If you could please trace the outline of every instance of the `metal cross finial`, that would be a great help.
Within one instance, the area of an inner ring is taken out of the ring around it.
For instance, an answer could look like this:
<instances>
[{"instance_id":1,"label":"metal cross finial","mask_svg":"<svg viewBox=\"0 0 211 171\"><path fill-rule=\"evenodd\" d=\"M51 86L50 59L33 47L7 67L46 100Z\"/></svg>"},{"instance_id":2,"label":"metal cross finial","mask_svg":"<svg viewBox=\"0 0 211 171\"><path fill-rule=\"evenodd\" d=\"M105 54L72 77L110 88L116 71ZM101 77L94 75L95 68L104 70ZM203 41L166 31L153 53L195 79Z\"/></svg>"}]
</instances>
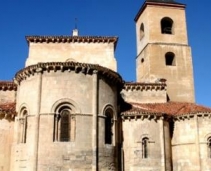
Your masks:
<instances>
[{"instance_id":1,"label":"metal cross finial","mask_svg":"<svg viewBox=\"0 0 211 171\"><path fill-rule=\"evenodd\" d=\"M75 18L75 29L77 29L77 18Z\"/></svg>"}]
</instances>

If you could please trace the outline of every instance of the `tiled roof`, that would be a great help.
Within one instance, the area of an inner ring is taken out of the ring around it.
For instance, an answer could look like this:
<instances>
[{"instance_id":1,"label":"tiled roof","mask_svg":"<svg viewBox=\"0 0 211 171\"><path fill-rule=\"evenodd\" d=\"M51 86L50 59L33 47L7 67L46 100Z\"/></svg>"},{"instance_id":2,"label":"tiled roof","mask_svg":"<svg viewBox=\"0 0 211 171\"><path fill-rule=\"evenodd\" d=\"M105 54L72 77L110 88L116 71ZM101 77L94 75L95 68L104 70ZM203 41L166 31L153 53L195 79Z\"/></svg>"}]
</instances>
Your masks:
<instances>
[{"instance_id":1,"label":"tiled roof","mask_svg":"<svg viewBox=\"0 0 211 171\"><path fill-rule=\"evenodd\" d=\"M163 6L176 7L185 8L185 5L174 1L172 0L146 0L145 2L140 9L135 17L134 21L137 21L139 17L142 13L148 4L149 5L154 5Z\"/></svg>"},{"instance_id":2,"label":"tiled roof","mask_svg":"<svg viewBox=\"0 0 211 171\"><path fill-rule=\"evenodd\" d=\"M198 105L194 103L176 102L169 102L165 103L150 103L146 104L136 103L128 103L127 106L121 114L125 116L129 116L147 114L154 114L159 115L166 114L170 116L178 116L192 114L207 113L211 113L211 108L202 106L203 105Z\"/></svg>"},{"instance_id":3,"label":"tiled roof","mask_svg":"<svg viewBox=\"0 0 211 171\"><path fill-rule=\"evenodd\" d=\"M2 116L2 115L7 117L14 118L14 117L16 114L16 109L15 111L16 103L12 102L9 102L7 103L0 104L0 116Z\"/></svg>"},{"instance_id":4,"label":"tiled roof","mask_svg":"<svg viewBox=\"0 0 211 171\"><path fill-rule=\"evenodd\" d=\"M8 90L16 90L17 88L17 86L14 82L10 81L0 81L0 90L5 90L3 91Z\"/></svg>"},{"instance_id":5,"label":"tiled roof","mask_svg":"<svg viewBox=\"0 0 211 171\"><path fill-rule=\"evenodd\" d=\"M86 43L114 43L115 48L118 40L118 37L112 36L114 37L104 36L26 36L26 39L29 44L29 42L38 43L44 43L42 42L49 43Z\"/></svg>"}]
</instances>

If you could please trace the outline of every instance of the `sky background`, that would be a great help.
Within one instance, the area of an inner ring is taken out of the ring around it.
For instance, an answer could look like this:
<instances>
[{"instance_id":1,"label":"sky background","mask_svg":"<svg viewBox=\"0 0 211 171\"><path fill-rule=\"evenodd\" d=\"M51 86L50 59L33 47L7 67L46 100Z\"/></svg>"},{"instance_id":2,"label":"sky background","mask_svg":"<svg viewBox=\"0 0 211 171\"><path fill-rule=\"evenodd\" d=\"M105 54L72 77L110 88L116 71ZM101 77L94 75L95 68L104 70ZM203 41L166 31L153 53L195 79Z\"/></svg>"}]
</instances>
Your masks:
<instances>
[{"instance_id":1,"label":"sky background","mask_svg":"<svg viewBox=\"0 0 211 171\"><path fill-rule=\"evenodd\" d=\"M71 35L75 25L75 17L78 21L79 36L118 36L119 38L115 55L118 63L118 71L122 76L125 81L136 81L135 70L136 44L135 36L135 28L134 17L145 0L0 0L0 80L12 80L16 72L23 68L28 54L28 46L25 39L25 36L30 35L45 35L50 36L67 35ZM192 48L192 52L194 72L196 103L211 107L211 1L207 0L203 1L195 0L179 0L178 2L187 4L186 15L189 40L189 44Z\"/></svg>"}]
</instances>

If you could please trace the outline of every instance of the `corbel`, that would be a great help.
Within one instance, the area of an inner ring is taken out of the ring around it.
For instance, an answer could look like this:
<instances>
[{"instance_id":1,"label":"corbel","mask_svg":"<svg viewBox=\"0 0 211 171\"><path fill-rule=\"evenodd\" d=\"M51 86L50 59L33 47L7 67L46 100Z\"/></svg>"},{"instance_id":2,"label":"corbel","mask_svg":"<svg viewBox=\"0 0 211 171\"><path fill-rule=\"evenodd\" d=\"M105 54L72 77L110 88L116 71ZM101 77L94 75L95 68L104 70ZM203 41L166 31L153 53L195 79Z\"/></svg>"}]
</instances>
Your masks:
<instances>
[{"instance_id":1,"label":"corbel","mask_svg":"<svg viewBox=\"0 0 211 171\"><path fill-rule=\"evenodd\" d=\"M137 116L135 116L135 121L137 121Z\"/></svg>"},{"instance_id":2,"label":"corbel","mask_svg":"<svg viewBox=\"0 0 211 171\"><path fill-rule=\"evenodd\" d=\"M82 67L82 73L86 74L86 68L84 67Z\"/></svg>"},{"instance_id":3,"label":"corbel","mask_svg":"<svg viewBox=\"0 0 211 171\"><path fill-rule=\"evenodd\" d=\"M62 65L60 65L60 69L62 73L64 70L64 66Z\"/></svg>"}]
</instances>

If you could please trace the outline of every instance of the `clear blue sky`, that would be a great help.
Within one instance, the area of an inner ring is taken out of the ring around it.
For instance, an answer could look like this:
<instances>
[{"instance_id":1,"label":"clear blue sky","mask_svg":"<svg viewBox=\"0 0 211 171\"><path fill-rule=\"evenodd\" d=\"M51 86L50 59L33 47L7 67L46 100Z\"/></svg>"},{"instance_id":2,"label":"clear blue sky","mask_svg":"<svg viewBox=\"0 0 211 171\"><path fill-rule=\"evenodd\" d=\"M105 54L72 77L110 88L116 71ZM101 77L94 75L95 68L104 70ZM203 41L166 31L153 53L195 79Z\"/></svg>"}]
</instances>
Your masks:
<instances>
[{"instance_id":1,"label":"clear blue sky","mask_svg":"<svg viewBox=\"0 0 211 171\"><path fill-rule=\"evenodd\" d=\"M145 0L0 0L0 7L0 80L12 80L16 72L24 67L24 64L28 54L28 47L24 37L27 35L71 35L72 30L74 27L74 21L77 16L78 19L78 26L80 35L87 36L118 36L119 39L116 51L116 58L118 62L118 71L126 81L135 81L135 61L136 53L135 28L134 17ZM189 44L192 48L192 52L194 68L196 102L207 106L211 107L211 21L211 1L185 0L180 0L178 1L188 5L186 11L187 17L187 21L189 40Z\"/></svg>"}]
</instances>

